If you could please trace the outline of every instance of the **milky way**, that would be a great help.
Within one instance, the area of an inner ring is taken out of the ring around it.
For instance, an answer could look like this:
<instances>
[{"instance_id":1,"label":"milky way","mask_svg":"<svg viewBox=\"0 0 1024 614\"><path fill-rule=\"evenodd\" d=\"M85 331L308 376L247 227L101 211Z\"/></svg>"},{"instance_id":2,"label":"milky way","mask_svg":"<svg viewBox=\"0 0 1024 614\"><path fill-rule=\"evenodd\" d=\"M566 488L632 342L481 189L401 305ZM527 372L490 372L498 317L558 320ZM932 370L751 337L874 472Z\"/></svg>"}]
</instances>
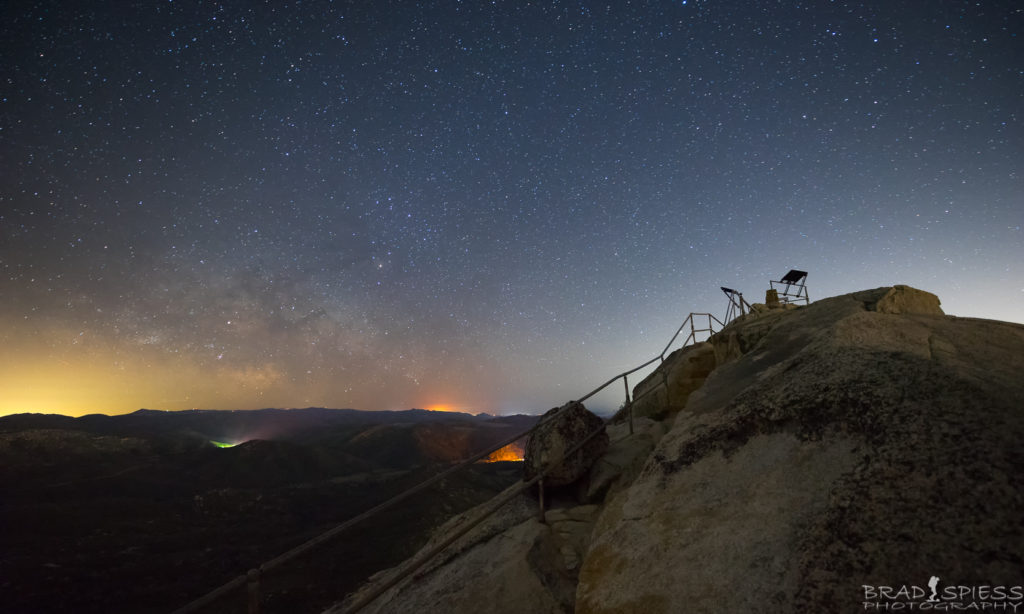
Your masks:
<instances>
[{"instance_id":1,"label":"milky way","mask_svg":"<svg viewBox=\"0 0 1024 614\"><path fill-rule=\"evenodd\" d=\"M440 407L497 413L541 411L581 395L613 375L656 354L690 311L725 312L721 284L743 290L752 302L790 268L807 269L811 299L902 282L937 293L949 314L1024 321L1024 236L1022 9L1015 2L773 2L721 1L580 3L389 2L216 3L179 1L20 3L8 7L2 29L0 135L0 412L120 413L143 407L163 409L326 406L377 409Z\"/></svg>"}]
</instances>

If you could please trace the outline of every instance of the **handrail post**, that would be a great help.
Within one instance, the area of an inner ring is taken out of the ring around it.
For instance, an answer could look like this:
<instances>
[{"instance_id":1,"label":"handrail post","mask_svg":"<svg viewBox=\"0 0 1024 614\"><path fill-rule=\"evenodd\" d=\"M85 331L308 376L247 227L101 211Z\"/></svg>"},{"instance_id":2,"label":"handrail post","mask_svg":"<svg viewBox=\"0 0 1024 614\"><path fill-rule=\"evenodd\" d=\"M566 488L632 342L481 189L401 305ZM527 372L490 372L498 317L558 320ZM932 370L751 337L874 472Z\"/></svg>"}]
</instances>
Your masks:
<instances>
[{"instance_id":1,"label":"handrail post","mask_svg":"<svg viewBox=\"0 0 1024 614\"><path fill-rule=\"evenodd\" d=\"M668 373L663 371L662 376L662 382L665 388L665 396L666 394L665 403L666 407L670 405L670 391L668 383Z\"/></svg>"},{"instance_id":2,"label":"handrail post","mask_svg":"<svg viewBox=\"0 0 1024 614\"><path fill-rule=\"evenodd\" d=\"M632 408L632 404L630 398L630 393L628 383L628 375L623 374L623 378L625 390L625 401L629 424L629 433L630 435L634 434L634 421Z\"/></svg>"},{"instance_id":3,"label":"handrail post","mask_svg":"<svg viewBox=\"0 0 1024 614\"><path fill-rule=\"evenodd\" d=\"M538 521L542 524L546 524L545 513L544 490L544 481L542 476L538 482L539 496L539 506Z\"/></svg>"},{"instance_id":4,"label":"handrail post","mask_svg":"<svg viewBox=\"0 0 1024 614\"><path fill-rule=\"evenodd\" d=\"M260 570L256 568L248 570L247 577L248 607L248 614L259 614L260 590Z\"/></svg>"}]
</instances>

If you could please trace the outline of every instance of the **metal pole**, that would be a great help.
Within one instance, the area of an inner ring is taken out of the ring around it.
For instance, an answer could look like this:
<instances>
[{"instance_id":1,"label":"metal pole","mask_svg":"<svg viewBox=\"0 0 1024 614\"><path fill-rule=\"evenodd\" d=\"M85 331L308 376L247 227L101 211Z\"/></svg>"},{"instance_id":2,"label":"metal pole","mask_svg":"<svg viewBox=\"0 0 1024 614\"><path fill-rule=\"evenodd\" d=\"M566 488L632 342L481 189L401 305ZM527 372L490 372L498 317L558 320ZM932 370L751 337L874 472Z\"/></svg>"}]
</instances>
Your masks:
<instances>
[{"instance_id":1,"label":"metal pole","mask_svg":"<svg viewBox=\"0 0 1024 614\"><path fill-rule=\"evenodd\" d=\"M629 433L631 436L634 432L634 423L632 405L630 398L630 393L628 383L628 376L623 374L623 378L625 390L625 397L626 409L628 414L629 424Z\"/></svg>"},{"instance_id":2,"label":"metal pole","mask_svg":"<svg viewBox=\"0 0 1024 614\"><path fill-rule=\"evenodd\" d=\"M670 404L670 391L668 383L667 372L662 373L663 384L665 387L665 392L666 396L665 401L665 405L667 408Z\"/></svg>"},{"instance_id":3,"label":"metal pole","mask_svg":"<svg viewBox=\"0 0 1024 614\"><path fill-rule=\"evenodd\" d=\"M248 614L259 614L260 588L260 573L259 569L250 569L247 575L248 603Z\"/></svg>"},{"instance_id":4,"label":"metal pole","mask_svg":"<svg viewBox=\"0 0 1024 614\"><path fill-rule=\"evenodd\" d=\"M538 481L539 495L539 506L538 521L543 524L546 523L545 516L544 488L544 482L543 477Z\"/></svg>"}]
</instances>

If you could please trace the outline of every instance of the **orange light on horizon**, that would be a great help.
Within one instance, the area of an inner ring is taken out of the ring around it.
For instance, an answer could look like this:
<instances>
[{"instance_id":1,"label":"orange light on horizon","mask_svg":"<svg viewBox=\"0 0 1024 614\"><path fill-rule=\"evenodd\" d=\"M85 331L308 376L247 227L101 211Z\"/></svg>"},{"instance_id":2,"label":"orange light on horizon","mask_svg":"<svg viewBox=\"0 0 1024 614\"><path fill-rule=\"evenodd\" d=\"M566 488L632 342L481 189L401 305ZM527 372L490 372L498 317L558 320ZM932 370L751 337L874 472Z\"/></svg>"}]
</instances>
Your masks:
<instances>
[{"instance_id":1,"label":"orange light on horizon","mask_svg":"<svg viewBox=\"0 0 1024 614\"><path fill-rule=\"evenodd\" d=\"M128 404L137 388L134 382L128 381L120 371L82 360L74 362L62 361L55 365L29 357L19 356L20 361L6 361L0 364L0 416L21 413L46 413L67 415L75 417L95 413L127 413L139 407L129 408Z\"/></svg>"},{"instance_id":2,"label":"orange light on horizon","mask_svg":"<svg viewBox=\"0 0 1024 614\"><path fill-rule=\"evenodd\" d=\"M434 404L432 405L428 405L425 409L430 411L447 412L453 412L458 411L454 406L446 404Z\"/></svg>"},{"instance_id":3,"label":"orange light on horizon","mask_svg":"<svg viewBox=\"0 0 1024 614\"><path fill-rule=\"evenodd\" d=\"M516 443L512 443L497 450L481 461L487 463L507 461L523 461L525 452L522 446Z\"/></svg>"}]
</instances>

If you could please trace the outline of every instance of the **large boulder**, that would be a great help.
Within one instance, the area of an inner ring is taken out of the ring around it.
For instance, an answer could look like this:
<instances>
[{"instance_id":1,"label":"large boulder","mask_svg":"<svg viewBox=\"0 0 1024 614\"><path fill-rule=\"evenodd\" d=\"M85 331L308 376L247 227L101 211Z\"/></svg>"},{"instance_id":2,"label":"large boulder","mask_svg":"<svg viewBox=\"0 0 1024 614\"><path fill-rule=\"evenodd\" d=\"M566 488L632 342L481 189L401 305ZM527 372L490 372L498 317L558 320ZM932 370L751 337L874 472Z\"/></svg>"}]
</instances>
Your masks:
<instances>
[{"instance_id":1,"label":"large boulder","mask_svg":"<svg viewBox=\"0 0 1024 614\"><path fill-rule=\"evenodd\" d=\"M586 409L582 403L573 401L564 406L551 409L542 416L540 424L529 439L526 446L524 468L524 479L529 481L550 464L559 463L549 470L544 479L545 485L553 487L571 484L586 474L597 459L603 455L608 448L609 440L606 432L602 432L591 439L581 448L558 463L565 454L595 431L604 427L604 421Z\"/></svg>"},{"instance_id":2,"label":"large boulder","mask_svg":"<svg viewBox=\"0 0 1024 614\"><path fill-rule=\"evenodd\" d=\"M874 305L874 311L890 314L910 314L943 316L944 313L940 306L940 300L936 295L904 285L895 285L886 292Z\"/></svg>"}]
</instances>

